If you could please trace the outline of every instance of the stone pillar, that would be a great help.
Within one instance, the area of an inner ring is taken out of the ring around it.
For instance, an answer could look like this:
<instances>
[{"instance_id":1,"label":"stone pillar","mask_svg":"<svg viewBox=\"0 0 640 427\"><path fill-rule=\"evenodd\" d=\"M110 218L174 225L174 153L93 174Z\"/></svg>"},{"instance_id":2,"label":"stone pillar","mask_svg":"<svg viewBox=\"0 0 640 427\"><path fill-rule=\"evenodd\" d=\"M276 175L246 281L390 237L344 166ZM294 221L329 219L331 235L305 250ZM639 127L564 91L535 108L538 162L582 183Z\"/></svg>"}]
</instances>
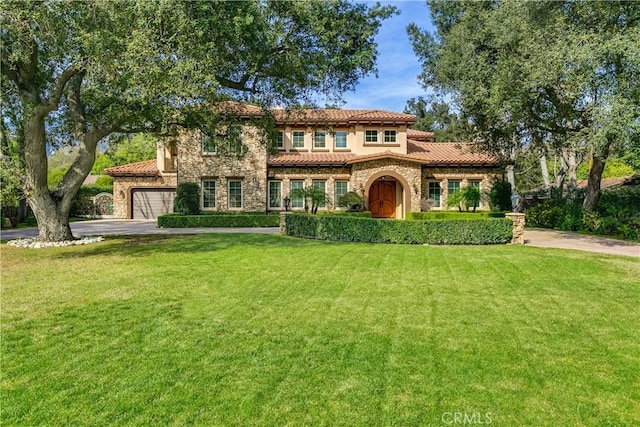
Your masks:
<instances>
[{"instance_id":1,"label":"stone pillar","mask_svg":"<svg viewBox=\"0 0 640 427\"><path fill-rule=\"evenodd\" d=\"M286 230L286 216L292 213L291 211L282 211L278 214L280 215L280 219L279 223L280 227L280 233L283 235L287 235Z\"/></svg>"},{"instance_id":2,"label":"stone pillar","mask_svg":"<svg viewBox=\"0 0 640 427\"><path fill-rule=\"evenodd\" d=\"M512 230L512 235L511 244L524 244L524 235L525 217L525 213L518 213L515 212L511 213L506 213L504 216L512 220L513 225Z\"/></svg>"}]
</instances>

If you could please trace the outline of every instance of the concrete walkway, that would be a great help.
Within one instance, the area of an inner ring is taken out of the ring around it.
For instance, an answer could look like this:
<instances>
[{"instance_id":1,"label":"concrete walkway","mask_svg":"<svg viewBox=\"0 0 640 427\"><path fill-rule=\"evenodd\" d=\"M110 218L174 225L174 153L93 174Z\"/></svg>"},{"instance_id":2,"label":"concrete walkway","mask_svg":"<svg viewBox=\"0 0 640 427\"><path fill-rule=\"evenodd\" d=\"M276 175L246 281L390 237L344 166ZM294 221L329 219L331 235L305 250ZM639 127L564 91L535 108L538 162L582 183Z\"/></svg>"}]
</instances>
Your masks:
<instances>
[{"instance_id":1,"label":"concrete walkway","mask_svg":"<svg viewBox=\"0 0 640 427\"><path fill-rule=\"evenodd\" d=\"M233 233L246 233L275 234L279 233L279 228L275 227L255 228L158 228L155 220L107 220L103 219L70 223L72 230L76 237L99 235L166 234ZM526 245L542 247L573 249L593 252L640 257L640 243L580 234L571 232L544 229L526 228L524 236ZM38 236L38 228L23 228L19 229L1 230L0 235L0 240L7 240Z\"/></svg>"},{"instance_id":2,"label":"concrete walkway","mask_svg":"<svg viewBox=\"0 0 640 427\"><path fill-rule=\"evenodd\" d=\"M640 243L637 242L625 241L597 236L579 234L574 232L533 228L526 228L524 233L525 245L553 248L571 249L609 254L632 256L633 257L640 257Z\"/></svg>"}]
</instances>

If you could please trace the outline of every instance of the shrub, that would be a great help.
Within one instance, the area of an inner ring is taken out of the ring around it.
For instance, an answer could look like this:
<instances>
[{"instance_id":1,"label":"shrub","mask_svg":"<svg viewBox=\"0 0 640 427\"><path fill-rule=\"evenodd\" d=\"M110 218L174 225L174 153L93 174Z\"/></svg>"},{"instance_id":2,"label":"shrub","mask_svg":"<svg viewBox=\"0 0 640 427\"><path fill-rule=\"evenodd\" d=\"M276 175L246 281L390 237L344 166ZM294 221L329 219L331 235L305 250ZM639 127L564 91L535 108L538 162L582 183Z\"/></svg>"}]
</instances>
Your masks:
<instances>
[{"instance_id":1,"label":"shrub","mask_svg":"<svg viewBox=\"0 0 640 427\"><path fill-rule=\"evenodd\" d=\"M185 215L171 214L158 216L158 227L171 228L208 227L275 227L279 226L279 214L251 213L246 213L244 214L233 214L223 215L225 214Z\"/></svg>"},{"instance_id":2,"label":"shrub","mask_svg":"<svg viewBox=\"0 0 640 427\"><path fill-rule=\"evenodd\" d=\"M321 240L366 242L373 243L434 244L492 244L509 242L512 236L512 222L508 219L455 220L443 221L418 221L384 220L343 216L315 216L304 214L293 214L286 217L286 227L287 235Z\"/></svg>"},{"instance_id":3,"label":"shrub","mask_svg":"<svg viewBox=\"0 0 640 427\"><path fill-rule=\"evenodd\" d=\"M173 212L185 215L198 215L199 213L200 200L199 193L199 188L198 184L191 182L185 182L178 184L174 201Z\"/></svg>"},{"instance_id":4,"label":"shrub","mask_svg":"<svg viewBox=\"0 0 640 427\"><path fill-rule=\"evenodd\" d=\"M511 202L511 186L509 182L501 180L493 183L493 184L489 192L489 200L490 206L492 211L511 211L512 207Z\"/></svg>"},{"instance_id":5,"label":"shrub","mask_svg":"<svg viewBox=\"0 0 640 427\"><path fill-rule=\"evenodd\" d=\"M356 217L371 218L373 214L369 211L360 211L356 212L344 211L339 211L335 210L333 211L322 211L318 212L318 215L322 215L343 216Z\"/></svg>"},{"instance_id":6,"label":"shrub","mask_svg":"<svg viewBox=\"0 0 640 427\"><path fill-rule=\"evenodd\" d=\"M488 212L484 211L480 212L470 212L448 211L432 211L430 212L410 212L406 213L406 220L413 221L439 220L452 219L458 220L463 219L501 218L504 218L504 212Z\"/></svg>"},{"instance_id":7,"label":"shrub","mask_svg":"<svg viewBox=\"0 0 640 427\"><path fill-rule=\"evenodd\" d=\"M345 208L349 212L360 212L364 210L364 202L363 198L354 191L351 191L341 196L338 202L338 206Z\"/></svg>"},{"instance_id":8,"label":"shrub","mask_svg":"<svg viewBox=\"0 0 640 427\"><path fill-rule=\"evenodd\" d=\"M605 235L627 239L640 240L640 210L636 207L640 206L640 188L633 189L620 189L603 191L595 212L586 212L582 207L580 199L569 201L562 199L549 199L526 210L527 217L526 221L528 226L587 232L600 235Z\"/></svg>"}]
</instances>

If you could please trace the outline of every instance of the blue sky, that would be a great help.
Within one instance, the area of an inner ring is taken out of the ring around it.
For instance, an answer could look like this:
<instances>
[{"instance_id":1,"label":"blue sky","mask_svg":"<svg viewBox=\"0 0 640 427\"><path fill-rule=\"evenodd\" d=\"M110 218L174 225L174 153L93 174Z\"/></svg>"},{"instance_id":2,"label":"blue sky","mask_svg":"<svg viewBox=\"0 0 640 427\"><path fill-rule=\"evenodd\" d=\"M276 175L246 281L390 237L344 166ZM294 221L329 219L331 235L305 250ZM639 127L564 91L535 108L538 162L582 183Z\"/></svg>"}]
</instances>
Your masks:
<instances>
[{"instance_id":1,"label":"blue sky","mask_svg":"<svg viewBox=\"0 0 640 427\"><path fill-rule=\"evenodd\" d=\"M379 54L377 62L378 78L373 75L366 77L360 81L355 91L344 94L346 104L341 107L347 109L381 109L399 112L403 111L407 100L413 97L422 96L428 94L418 82L417 77L421 70L420 64L413 51L406 29L408 24L415 23L422 29L433 30L428 7L425 0L409 0L407 1L385 1L380 3L394 5L400 10L400 14L384 21L376 38L378 45Z\"/></svg>"}]
</instances>

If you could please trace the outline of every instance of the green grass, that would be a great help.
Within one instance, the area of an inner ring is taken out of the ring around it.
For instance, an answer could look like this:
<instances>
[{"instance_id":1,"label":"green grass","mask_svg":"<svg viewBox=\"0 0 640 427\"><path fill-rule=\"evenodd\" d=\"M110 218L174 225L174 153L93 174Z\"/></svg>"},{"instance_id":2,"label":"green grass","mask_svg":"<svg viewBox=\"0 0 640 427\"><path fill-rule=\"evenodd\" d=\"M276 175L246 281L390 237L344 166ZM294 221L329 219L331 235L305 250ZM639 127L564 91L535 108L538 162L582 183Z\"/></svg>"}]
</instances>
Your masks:
<instances>
[{"instance_id":1,"label":"green grass","mask_svg":"<svg viewBox=\"0 0 640 427\"><path fill-rule=\"evenodd\" d=\"M496 426L632 426L640 417L640 259L519 246L447 247L330 243L275 236L227 235L120 237L90 246L55 249L27 250L2 246L1 423L8 425L201 425L273 426L292 425L361 426L378 425L449 426L456 412Z\"/></svg>"}]
</instances>

